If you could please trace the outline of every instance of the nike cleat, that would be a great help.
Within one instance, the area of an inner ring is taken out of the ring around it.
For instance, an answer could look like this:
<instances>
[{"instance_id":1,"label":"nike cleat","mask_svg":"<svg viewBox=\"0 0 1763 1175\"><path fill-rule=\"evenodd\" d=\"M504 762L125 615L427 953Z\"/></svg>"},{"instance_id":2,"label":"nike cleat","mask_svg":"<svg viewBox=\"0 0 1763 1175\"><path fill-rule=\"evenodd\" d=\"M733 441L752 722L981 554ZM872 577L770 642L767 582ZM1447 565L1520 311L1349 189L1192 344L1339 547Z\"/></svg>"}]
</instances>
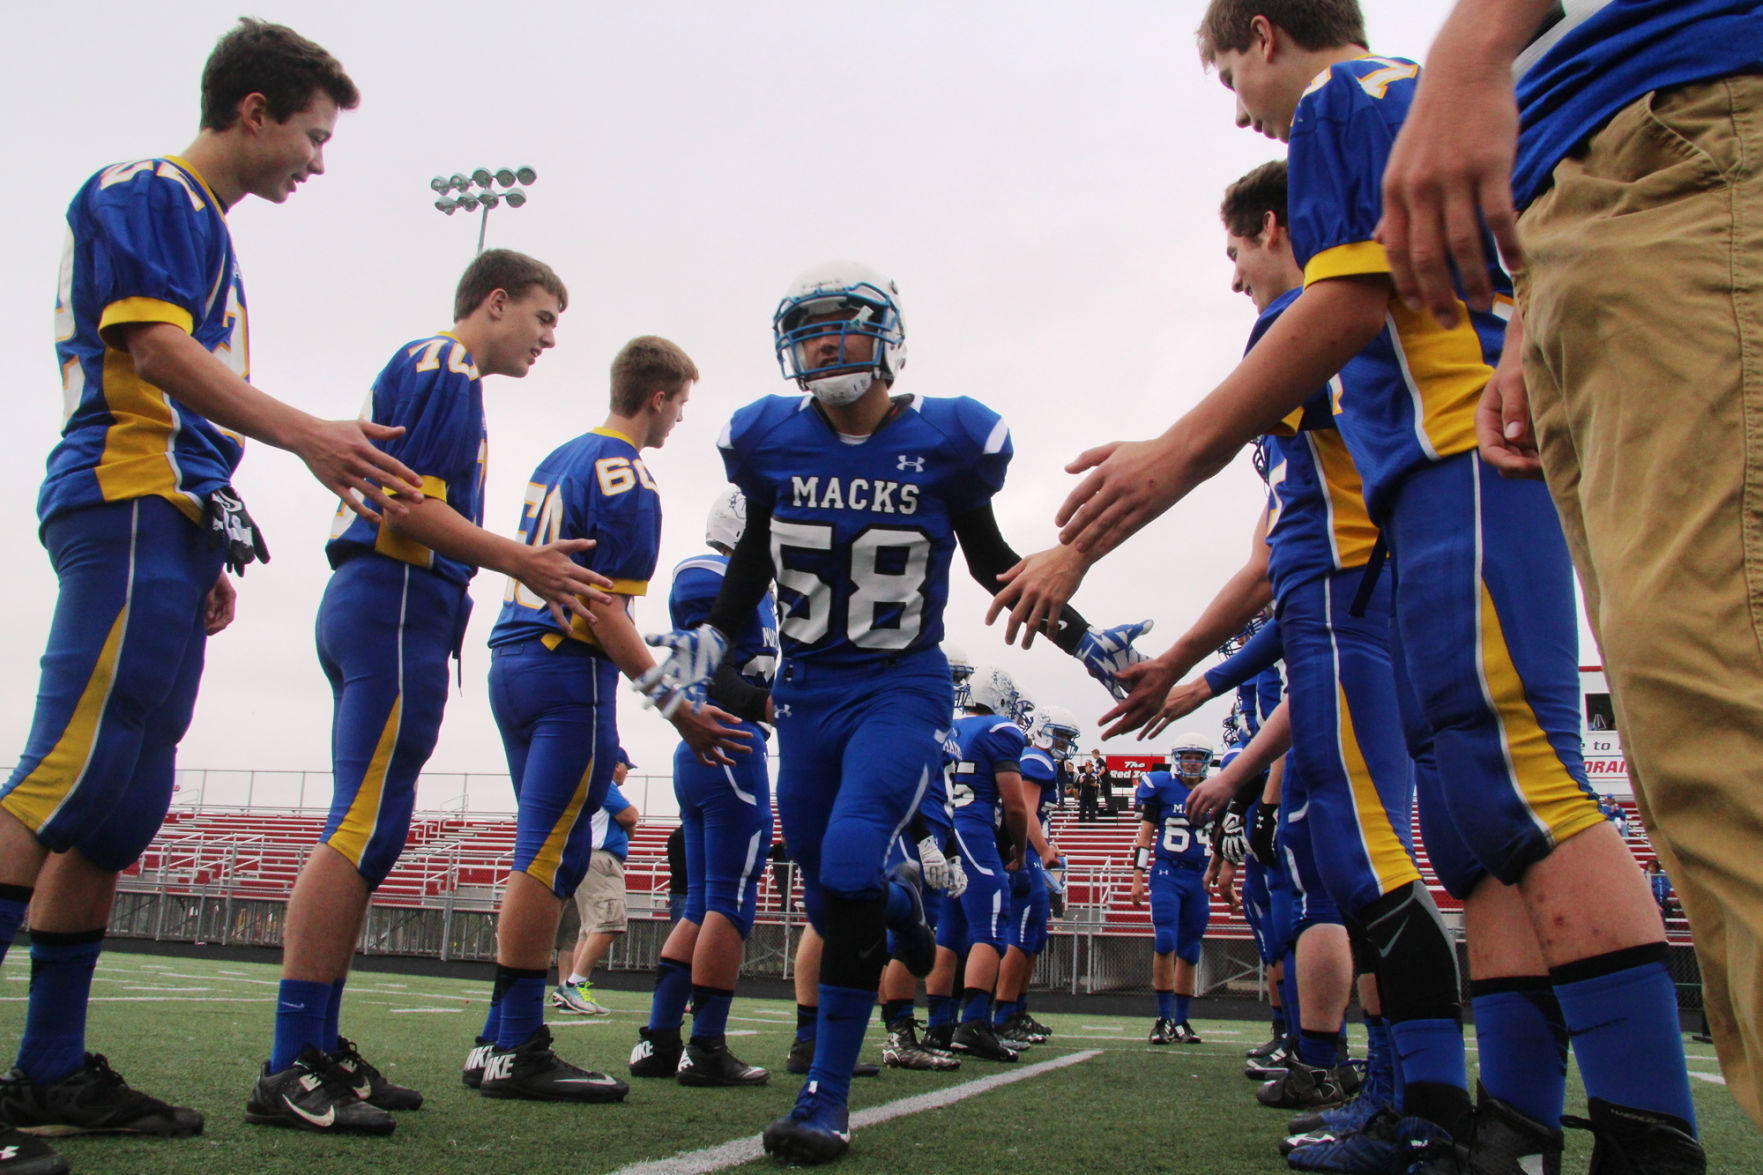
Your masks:
<instances>
[{"instance_id":1,"label":"nike cleat","mask_svg":"<svg viewBox=\"0 0 1763 1175\"><path fill-rule=\"evenodd\" d=\"M1244 1070L1244 1077L1256 1081L1264 1081L1281 1076L1294 1057L1294 1051L1288 1046L1283 1046L1279 1050L1262 1058L1255 1058L1247 1061Z\"/></svg>"},{"instance_id":2,"label":"nike cleat","mask_svg":"<svg viewBox=\"0 0 1763 1175\"><path fill-rule=\"evenodd\" d=\"M957 1056L1000 1062L1016 1062L1019 1054L999 1040L991 1025L981 1020L963 1022L956 1029L952 1038L952 1049Z\"/></svg>"},{"instance_id":3,"label":"nike cleat","mask_svg":"<svg viewBox=\"0 0 1763 1175\"><path fill-rule=\"evenodd\" d=\"M1535 1173L1542 1175L1560 1175L1564 1142L1563 1132L1531 1119L1509 1103L1490 1096L1478 1081L1470 1168L1478 1175L1507 1175L1511 1173Z\"/></svg>"},{"instance_id":4,"label":"nike cleat","mask_svg":"<svg viewBox=\"0 0 1763 1175\"><path fill-rule=\"evenodd\" d=\"M387 1111L407 1111L419 1109L423 1103L423 1096L418 1091L392 1083L373 1065L363 1058L352 1041L339 1037L337 1050L332 1054L333 1061L351 1079L357 1097L371 1105Z\"/></svg>"},{"instance_id":5,"label":"nike cleat","mask_svg":"<svg viewBox=\"0 0 1763 1175\"><path fill-rule=\"evenodd\" d=\"M473 1047L468 1053L461 1071L462 1084L474 1090L480 1087L486 1059L494 1046L494 1042L482 1036L478 1036Z\"/></svg>"},{"instance_id":6,"label":"nike cleat","mask_svg":"<svg viewBox=\"0 0 1763 1175\"><path fill-rule=\"evenodd\" d=\"M767 1125L762 1139L765 1152L782 1162L803 1165L818 1165L838 1159L849 1150L851 1138L848 1108L820 1096L818 1082L806 1082L791 1113Z\"/></svg>"},{"instance_id":7,"label":"nike cleat","mask_svg":"<svg viewBox=\"0 0 1763 1175\"><path fill-rule=\"evenodd\" d=\"M1173 1034L1174 1042L1184 1044L1197 1044L1202 1043L1202 1039L1189 1023L1184 1020L1174 1025Z\"/></svg>"},{"instance_id":8,"label":"nike cleat","mask_svg":"<svg viewBox=\"0 0 1763 1175\"><path fill-rule=\"evenodd\" d=\"M1018 1012L1012 1015L999 1026L1000 1034L1020 1039L1029 1044L1037 1044L1046 1043L1051 1034L1025 1013Z\"/></svg>"},{"instance_id":9,"label":"nike cleat","mask_svg":"<svg viewBox=\"0 0 1763 1175\"><path fill-rule=\"evenodd\" d=\"M602 1073L581 1069L560 1059L551 1048L551 1035L548 1028L541 1026L521 1044L512 1049L492 1048L485 1060L480 1090L485 1097L597 1103L622 1101L629 1091L627 1083Z\"/></svg>"},{"instance_id":10,"label":"nike cleat","mask_svg":"<svg viewBox=\"0 0 1763 1175\"><path fill-rule=\"evenodd\" d=\"M59 1080L44 1084L34 1083L16 1068L0 1079L0 1121L10 1121L16 1129L32 1135L55 1136L90 1133L135 1134L182 1138L203 1132L204 1116L192 1109L174 1106L131 1088L100 1054L86 1053L82 1067Z\"/></svg>"},{"instance_id":11,"label":"nike cleat","mask_svg":"<svg viewBox=\"0 0 1763 1175\"><path fill-rule=\"evenodd\" d=\"M1294 1060L1281 1076L1269 1080L1258 1089L1256 1096L1258 1103L1271 1108L1294 1110L1314 1110L1338 1105L1346 1099L1332 1069L1314 1068Z\"/></svg>"},{"instance_id":12,"label":"nike cleat","mask_svg":"<svg viewBox=\"0 0 1763 1175\"><path fill-rule=\"evenodd\" d=\"M694 1038L686 1044L682 1059L678 1062L677 1077L679 1084L692 1087L733 1087L766 1085L769 1078L769 1070L742 1062L728 1049L725 1038L719 1037L709 1042Z\"/></svg>"},{"instance_id":13,"label":"nike cleat","mask_svg":"<svg viewBox=\"0 0 1763 1175\"><path fill-rule=\"evenodd\" d=\"M396 1126L391 1113L358 1099L352 1077L341 1070L330 1057L308 1044L288 1068L272 1074L266 1061L246 1105L245 1120L249 1123L335 1133L391 1134Z\"/></svg>"},{"instance_id":14,"label":"nike cleat","mask_svg":"<svg viewBox=\"0 0 1763 1175\"><path fill-rule=\"evenodd\" d=\"M1173 1021L1159 1017L1154 1023L1153 1028L1147 1038L1149 1044L1156 1045L1167 1045L1175 1042L1176 1038L1175 1033L1176 1027Z\"/></svg>"},{"instance_id":15,"label":"nike cleat","mask_svg":"<svg viewBox=\"0 0 1763 1175\"><path fill-rule=\"evenodd\" d=\"M1620 1175L1629 1171L1649 1175L1701 1175L1706 1169L1706 1155L1693 1134L1689 1132L1689 1124L1671 1116L1618 1105L1599 1098L1588 1098L1588 1117L1563 1117L1563 1125L1592 1131L1594 1139L1590 1170L1598 1175Z\"/></svg>"},{"instance_id":16,"label":"nike cleat","mask_svg":"<svg viewBox=\"0 0 1763 1175\"><path fill-rule=\"evenodd\" d=\"M895 946L894 957L899 959L916 978L928 976L935 964L936 947L935 933L926 920L922 897L922 876L920 868L915 862L905 861L893 867L888 874L889 881L902 887L910 896L912 908L909 918L902 926L888 928L894 934Z\"/></svg>"},{"instance_id":17,"label":"nike cleat","mask_svg":"<svg viewBox=\"0 0 1763 1175\"><path fill-rule=\"evenodd\" d=\"M639 1043L634 1047L629 1060L630 1075L639 1078L670 1078L676 1076L684 1051L679 1029L653 1030L645 1026L639 1028Z\"/></svg>"},{"instance_id":18,"label":"nike cleat","mask_svg":"<svg viewBox=\"0 0 1763 1175\"><path fill-rule=\"evenodd\" d=\"M1245 1056L1250 1059L1262 1059L1283 1048L1285 1044L1285 1038L1280 1036L1274 1036L1267 1041L1246 1051Z\"/></svg>"},{"instance_id":19,"label":"nike cleat","mask_svg":"<svg viewBox=\"0 0 1763 1175\"><path fill-rule=\"evenodd\" d=\"M919 1046L925 1051L935 1056L954 1058L955 1054L952 1047L952 1039L955 1027L953 1023L926 1027L922 1036L918 1038Z\"/></svg>"},{"instance_id":20,"label":"nike cleat","mask_svg":"<svg viewBox=\"0 0 1763 1175\"><path fill-rule=\"evenodd\" d=\"M960 1062L951 1055L938 1055L921 1046L916 1033L917 1023L911 1016L904 1016L889 1024L887 1040L882 1052L883 1062L886 1067L925 1071L950 1071L960 1068Z\"/></svg>"},{"instance_id":21,"label":"nike cleat","mask_svg":"<svg viewBox=\"0 0 1763 1175\"><path fill-rule=\"evenodd\" d=\"M0 1120L0 1175L67 1175L69 1168L67 1161L50 1146L39 1139L21 1132Z\"/></svg>"}]
</instances>

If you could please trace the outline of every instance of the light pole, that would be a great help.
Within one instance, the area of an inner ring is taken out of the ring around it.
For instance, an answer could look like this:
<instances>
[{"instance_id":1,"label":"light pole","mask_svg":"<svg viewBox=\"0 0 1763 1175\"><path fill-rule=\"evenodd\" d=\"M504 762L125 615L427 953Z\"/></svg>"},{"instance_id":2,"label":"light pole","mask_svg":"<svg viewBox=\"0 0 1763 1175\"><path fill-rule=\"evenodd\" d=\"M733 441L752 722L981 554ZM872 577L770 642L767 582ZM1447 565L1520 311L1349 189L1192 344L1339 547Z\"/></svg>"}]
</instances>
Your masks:
<instances>
[{"instance_id":1,"label":"light pole","mask_svg":"<svg viewBox=\"0 0 1763 1175\"><path fill-rule=\"evenodd\" d=\"M463 173L434 177L429 184L437 196L433 207L450 216L456 211L481 208L483 212L477 248L478 254L483 251L489 211L504 202L511 208L521 208L529 198L523 186L536 182L536 172L531 166L522 166L516 169L501 168L494 171L481 167L474 170L469 177Z\"/></svg>"}]
</instances>

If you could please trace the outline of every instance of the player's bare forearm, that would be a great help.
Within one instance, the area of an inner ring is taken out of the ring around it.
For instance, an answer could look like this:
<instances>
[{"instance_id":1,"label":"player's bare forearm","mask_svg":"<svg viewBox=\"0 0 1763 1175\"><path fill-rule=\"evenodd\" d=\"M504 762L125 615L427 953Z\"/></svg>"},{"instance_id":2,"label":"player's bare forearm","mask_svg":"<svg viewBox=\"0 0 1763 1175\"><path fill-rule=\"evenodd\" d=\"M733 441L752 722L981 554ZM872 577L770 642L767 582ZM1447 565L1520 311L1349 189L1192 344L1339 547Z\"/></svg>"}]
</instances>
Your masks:
<instances>
[{"instance_id":1,"label":"player's bare forearm","mask_svg":"<svg viewBox=\"0 0 1763 1175\"><path fill-rule=\"evenodd\" d=\"M1273 762L1268 769L1268 777L1261 796L1261 802L1264 807L1276 807L1280 804L1282 796L1285 759L1281 757Z\"/></svg>"},{"instance_id":2,"label":"player's bare forearm","mask_svg":"<svg viewBox=\"0 0 1763 1175\"><path fill-rule=\"evenodd\" d=\"M1150 441L1108 445L1087 451L1066 468L1071 473L1090 471L1057 513L1061 542L1074 544L1097 560L1221 470L1244 444L1273 427L1332 377L1384 327L1391 287L1387 276L1335 278L1309 286L1223 382L1162 435Z\"/></svg>"},{"instance_id":3,"label":"player's bare forearm","mask_svg":"<svg viewBox=\"0 0 1763 1175\"><path fill-rule=\"evenodd\" d=\"M1013 850L1014 860L1019 866L1025 858L1029 834L1029 810L1021 775L1016 773L998 772L996 778L1003 809L1003 816L1006 835Z\"/></svg>"},{"instance_id":4,"label":"player's bare forearm","mask_svg":"<svg viewBox=\"0 0 1763 1175\"><path fill-rule=\"evenodd\" d=\"M655 663L648 647L626 609L628 597L614 594L607 602L588 600L588 607L593 616L594 639L626 678L634 681L653 668Z\"/></svg>"},{"instance_id":5,"label":"player's bare forearm","mask_svg":"<svg viewBox=\"0 0 1763 1175\"><path fill-rule=\"evenodd\" d=\"M1263 722L1255 736L1233 761L1232 768L1239 768L1249 776L1259 775L1261 771L1271 769L1291 747L1292 737L1287 700L1283 700Z\"/></svg>"},{"instance_id":6,"label":"player's bare forearm","mask_svg":"<svg viewBox=\"0 0 1763 1175\"><path fill-rule=\"evenodd\" d=\"M1021 803L1026 816L1028 846L1045 862L1052 855L1039 819L1035 818L1035 811L1039 802L1040 785L1025 779L1020 780Z\"/></svg>"},{"instance_id":7,"label":"player's bare forearm","mask_svg":"<svg viewBox=\"0 0 1763 1175\"><path fill-rule=\"evenodd\" d=\"M594 540L570 539L534 548L478 527L439 498L427 498L410 504L405 517L381 523L454 560L500 572L525 584L529 589L551 604L561 624L564 620L560 610L567 609L594 623L584 597L611 601L604 591L613 585L605 576L576 564L569 556L592 549Z\"/></svg>"}]
</instances>

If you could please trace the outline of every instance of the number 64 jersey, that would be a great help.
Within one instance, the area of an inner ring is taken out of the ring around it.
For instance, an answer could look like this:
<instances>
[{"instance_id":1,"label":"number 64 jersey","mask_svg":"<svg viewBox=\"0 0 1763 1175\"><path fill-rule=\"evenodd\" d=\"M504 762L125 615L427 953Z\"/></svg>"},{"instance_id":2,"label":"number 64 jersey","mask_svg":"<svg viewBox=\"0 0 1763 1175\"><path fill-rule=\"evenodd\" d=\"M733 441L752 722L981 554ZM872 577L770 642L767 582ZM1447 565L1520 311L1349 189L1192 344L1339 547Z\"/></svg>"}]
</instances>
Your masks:
<instances>
[{"instance_id":1,"label":"number 64 jersey","mask_svg":"<svg viewBox=\"0 0 1763 1175\"><path fill-rule=\"evenodd\" d=\"M1134 799L1141 807L1144 821L1153 825L1155 832L1153 855L1156 862L1203 870L1210 852L1208 840L1188 819L1184 809L1191 790L1167 771L1151 771L1143 775L1135 791Z\"/></svg>"},{"instance_id":2,"label":"number 64 jersey","mask_svg":"<svg viewBox=\"0 0 1763 1175\"><path fill-rule=\"evenodd\" d=\"M952 520L984 506L1002 486L1012 450L1007 426L992 410L969 398L896 398L897 410L869 437L846 439L813 406L812 397L771 396L737 410L719 441L728 477L754 502L770 511L771 552L780 611L779 636L784 659L848 665L935 647L941 644L951 558L957 543Z\"/></svg>"}]
</instances>

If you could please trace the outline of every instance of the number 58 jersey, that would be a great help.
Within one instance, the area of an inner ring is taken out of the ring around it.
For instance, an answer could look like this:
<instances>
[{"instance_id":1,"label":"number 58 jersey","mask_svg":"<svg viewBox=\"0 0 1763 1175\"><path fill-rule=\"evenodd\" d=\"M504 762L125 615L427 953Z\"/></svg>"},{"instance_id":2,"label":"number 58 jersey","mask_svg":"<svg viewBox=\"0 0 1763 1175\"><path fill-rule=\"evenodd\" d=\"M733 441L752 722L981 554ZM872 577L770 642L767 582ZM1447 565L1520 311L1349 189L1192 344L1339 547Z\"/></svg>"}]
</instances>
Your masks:
<instances>
[{"instance_id":1,"label":"number 58 jersey","mask_svg":"<svg viewBox=\"0 0 1763 1175\"><path fill-rule=\"evenodd\" d=\"M808 398L772 396L737 410L719 441L728 477L754 502L771 511L771 552L780 611L779 637L785 661L813 659L821 663L857 664L940 645L955 537L953 520L985 505L1002 486L1012 451L1008 428L994 412L970 398L899 398L897 410L872 434L853 443L839 434Z\"/></svg>"}]
</instances>

